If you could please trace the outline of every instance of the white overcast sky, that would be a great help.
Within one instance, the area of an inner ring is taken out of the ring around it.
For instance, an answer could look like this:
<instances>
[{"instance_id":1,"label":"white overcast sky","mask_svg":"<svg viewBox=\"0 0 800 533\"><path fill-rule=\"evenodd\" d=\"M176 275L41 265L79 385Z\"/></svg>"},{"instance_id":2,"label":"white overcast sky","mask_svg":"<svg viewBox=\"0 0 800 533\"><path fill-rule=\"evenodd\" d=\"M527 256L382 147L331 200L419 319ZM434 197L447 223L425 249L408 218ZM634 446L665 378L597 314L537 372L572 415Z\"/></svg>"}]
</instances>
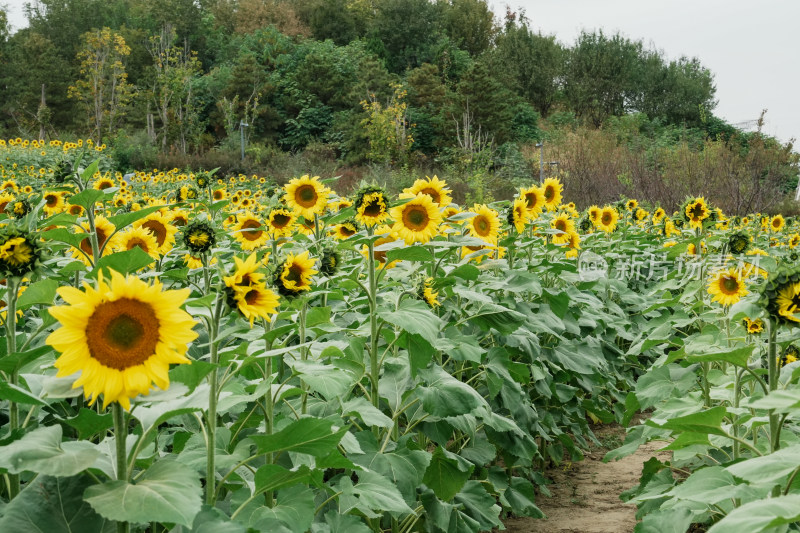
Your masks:
<instances>
[{"instance_id":1,"label":"white overcast sky","mask_svg":"<svg viewBox=\"0 0 800 533\"><path fill-rule=\"evenodd\" d=\"M713 113L732 123L756 119L762 109L767 109L765 132L785 142L791 138L800 139L800 0L490 0L493 10L501 21L509 4L514 10L524 9L534 29L556 36L562 43L571 45L582 29L591 30L602 29L607 33L619 32L631 39L643 40L648 46L662 50L670 60L684 55L697 58L715 74L717 106ZM23 13L24 0L0 0L8 6L12 28L18 29L27 25Z\"/></svg>"}]
</instances>

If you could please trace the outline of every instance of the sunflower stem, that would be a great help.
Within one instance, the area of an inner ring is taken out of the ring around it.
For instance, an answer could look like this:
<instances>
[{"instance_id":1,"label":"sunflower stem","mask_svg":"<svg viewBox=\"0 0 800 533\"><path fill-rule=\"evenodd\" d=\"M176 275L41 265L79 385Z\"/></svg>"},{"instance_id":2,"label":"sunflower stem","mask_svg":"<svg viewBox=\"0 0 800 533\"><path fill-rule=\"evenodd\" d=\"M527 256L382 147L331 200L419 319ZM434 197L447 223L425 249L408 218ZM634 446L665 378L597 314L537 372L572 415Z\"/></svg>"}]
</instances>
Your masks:
<instances>
[{"instance_id":1,"label":"sunflower stem","mask_svg":"<svg viewBox=\"0 0 800 533\"><path fill-rule=\"evenodd\" d=\"M264 434L268 436L273 434L274 422L274 399L272 389L273 357L266 357L264 365L264 378L270 382L270 389L264 397L265 425L265 429ZM265 350L269 352L272 348L272 342L269 338L268 334L271 330L273 322L262 319L264 331ZM273 491L265 491L265 505L271 508L274 504L274 495ZM273 453L266 453L265 458L266 464L273 464L274 458Z\"/></svg>"},{"instance_id":2,"label":"sunflower stem","mask_svg":"<svg viewBox=\"0 0 800 533\"><path fill-rule=\"evenodd\" d=\"M217 413L218 389L218 367L217 337L223 302L223 295L218 295L214 314L209 325L209 338L210 362L214 367L209 375L209 403L207 419L207 433L208 437L207 450L206 481L206 504L213 506L215 501L215 489L216 477L215 460ZM204 270L208 270L204 261Z\"/></svg>"},{"instance_id":3,"label":"sunflower stem","mask_svg":"<svg viewBox=\"0 0 800 533\"><path fill-rule=\"evenodd\" d=\"M5 322L6 334L7 354L10 356L16 352L16 307L18 291L21 279L14 277L9 277L7 281L7 313ZM9 401L9 416L10 432L13 435L19 427L19 407L18 403L14 401ZM8 478L9 482L9 496L10 500L15 498L20 493L20 479L18 474L9 474ZM19 378L19 370L16 368L10 372L10 384L14 387L18 386Z\"/></svg>"},{"instance_id":4,"label":"sunflower stem","mask_svg":"<svg viewBox=\"0 0 800 533\"><path fill-rule=\"evenodd\" d=\"M768 321L769 334L768 353L768 388L770 393L774 391L778 388L778 376L779 378L777 355L777 344L776 340L777 332L777 325L776 320L772 319ZM776 451L780 448L778 436L780 431L779 416L772 408L769 412L770 445L772 453Z\"/></svg>"},{"instance_id":5,"label":"sunflower stem","mask_svg":"<svg viewBox=\"0 0 800 533\"><path fill-rule=\"evenodd\" d=\"M304 346L301 346L305 343L306 331L306 323L307 301L306 297L303 297L301 308L299 312L299 344L301 345L300 352L301 361L307 361L308 353ZM302 392L301 407L301 414L307 414L308 385L301 379L301 388Z\"/></svg>"},{"instance_id":6,"label":"sunflower stem","mask_svg":"<svg viewBox=\"0 0 800 533\"><path fill-rule=\"evenodd\" d=\"M371 401L376 408L379 408L380 401L379 392L379 370L378 347L378 339L379 333L377 315L377 283L375 269L374 246L374 242L371 238L368 243L368 296L370 319L370 365ZM380 429L376 427L372 429L377 434Z\"/></svg>"},{"instance_id":7,"label":"sunflower stem","mask_svg":"<svg viewBox=\"0 0 800 533\"><path fill-rule=\"evenodd\" d=\"M117 480L128 482L127 454L126 444L127 436L127 427L125 423L125 419L123 407L117 402L112 402L112 410L114 425L114 434L116 449L116 474ZM117 521L117 533L129 533L129 526L128 522Z\"/></svg>"}]
</instances>

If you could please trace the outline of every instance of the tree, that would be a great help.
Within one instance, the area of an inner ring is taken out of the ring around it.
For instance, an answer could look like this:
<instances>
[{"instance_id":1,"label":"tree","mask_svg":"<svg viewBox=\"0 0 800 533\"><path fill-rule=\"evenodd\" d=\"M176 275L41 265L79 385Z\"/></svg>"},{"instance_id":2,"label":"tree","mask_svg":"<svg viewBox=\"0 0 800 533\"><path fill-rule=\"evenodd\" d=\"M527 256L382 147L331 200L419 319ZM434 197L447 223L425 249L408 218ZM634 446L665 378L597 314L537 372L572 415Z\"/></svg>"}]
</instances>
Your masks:
<instances>
[{"instance_id":1,"label":"tree","mask_svg":"<svg viewBox=\"0 0 800 533\"><path fill-rule=\"evenodd\" d=\"M427 0L377 0L376 9L368 34L369 49L383 59L388 70L395 73L402 73L408 68L414 68L425 62L433 62L435 58L434 48L440 36L439 27L440 17L438 8Z\"/></svg>"},{"instance_id":2,"label":"tree","mask_svg":"<svg viewBox=\"0 0 800 533\"><path fill-rule=\"evenodd\" d=\"M510 139L513 113L514 98L512 93L499 81L491 75L486 64L482 62L476 62L464 76L458 86L457 110L453 114L453 119L460 124L460 128L467 129L467 124L472 129L480 129L484 135L488 134L497 144L501 144Z\"/></svg>"},{"instance_id":3,"label":"tree","mask_svg":"<svg viewBox=\"0 0 800 533\"><path fill-rule=\"evenodd\" d=\"M440 0L443 13L443 26L448 37L460 48L468 52L471 56L476 57L489 50L498 31L498 27L495 21L494 14L485 0Z\"/></svg>"},{"instance_id":4,"label":"tree","mask_svg":"<svg viewBox=\"0 0 800 533\"><path fill-rule=\"evenodd\" d=\"M86 33L82 36L83 46L77 57L80 63L80 77L68 90L68 96L79 102L86 110L89 125L92 129L91 134L100 142L104 136L112 136L134 93L134 87L128 83L123 58L130 54L130 49L119 34L106 27Z\"/></svg>"},{"instance_id":5,"label":"tree","mask_svg":"<svg viewBox=\"0 0 800 533\"><path fill-rule=\"evenodd\" d=\"M393 97L386 105L382 104L373 97L361 103L368 116L362 122L368 137L370 146L369 157L373 162L388 164L404 161L414 142L413 133L413 126L407 121L407 104L405 100L407 93L400 84L396 84L392 87L394 91Z\"/></svg>"}]
</instances>

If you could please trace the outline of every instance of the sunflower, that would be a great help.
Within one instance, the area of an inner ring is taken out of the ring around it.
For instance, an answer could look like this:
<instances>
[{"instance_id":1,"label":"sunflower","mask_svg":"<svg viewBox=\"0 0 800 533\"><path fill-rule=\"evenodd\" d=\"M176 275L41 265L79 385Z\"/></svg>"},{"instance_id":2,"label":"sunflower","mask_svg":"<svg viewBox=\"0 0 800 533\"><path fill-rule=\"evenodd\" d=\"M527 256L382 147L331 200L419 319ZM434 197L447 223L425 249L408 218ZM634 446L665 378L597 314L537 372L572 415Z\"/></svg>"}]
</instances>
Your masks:
<instances>
[{"instance_id":1,"label":"sunflower","mask_svg":"<svg viewBox=\"0 0 800 533\"><path fill-rule=\"evenodd\" d=\"M445 207L451 203L452 199L450 195L450 189L448 189L445 181L441 180L435 175L433 178L426 176L425 180L421 179L417 179L411 187L406 188L400 196L401 199L410 198L414 198L419 194L428 195L436 205L441 208Z\"/></svg>"},{"instance_id":2,"label":"sunflower","mask_svg":"<svg viewBox=\"0 0 800 533\"><path fill-rule=\"evenodd\" d=\"M337 212L348 207L350 207L354 204L351 200L344 198L337 198L337 199L329 201L327 207L332 212Z\"/></svg>"},{"instance_id":3,"label":"sunflower","mask_svg":"<svg viewBox=\"0 0 800 533\"><path fill-rule=\"evenodd\" d=\"M237 287L263 284L265 276L263 273L257 271L261 266L257 259L257 254L253 253L243 262L239 257L234 257L235 269L232 275L222 278L227 287Z\"/></svg>"},{"instance_id":4,"label":"sunflower","mask_svg":"<svg viewBox=\"0 0 800 533\"><path fill-rule=\"evenodd\" d=\"M560 205L562 197L563 186L557 178L546 178L541 187L544 196L546 209L549 211L555 210Z\"/></svg>"},{"instance_id":5,"label":"sunflower","mask_svg":"<svg viewBox=\"0 0 800 533\"><path fill-rule=\"evenodd\" d=\"M792 249L796 248L800 242L800 234L796 233L793 233L789 238L787 242L787 245Z\"/></svg>"},{"instance_id":6,"label":"sunflower","mask_svg":"<svg viewBox=\"0 0 800 533\"><path fill-rule=\"evenodd\" d=\"M5 228L0 236L0 271L5 276L23 276L35 270L41 259L41 255L37 240L30 235L12 228Z\"/></svg>"},{"instance_id":7,"label":"sunflower","mask_svg":"<svg viewBox=\"0 0 800 533\"><path fill-rule=\"evenodd\" d=\"M219 201L224 200L227 198L227 194L225 190L223 189L217 189L213 191L212 196L214 201Z\"/></svg>"},{"instance_id":8,"label":"sunflower","mask_svg":"<svg viewBox=\"0 0 800 533\"><path fill-rule=\"evenodd\" d=\"M216 238L213 227L207 222L200 220L197 220L185 226L183 232L183 240L185 245L194 256L198 256L207 252L216 244Z\"/></svg>"},{"instance_id":9,"label":"sunflower","mask_svg":"<svg viewBox=\"0 0 800 533\"><path fill-rule=\"evenodd\" d=\"M271 210L267 218L266 225L273 239L276 239L283 236L290 236L296 220L295 214L290 210L283 208L276 208Z\"/></svg>"},{"instance_id":10,"label":"sunflower","mask_svg":"<svg viewBox=\"0 0 800 533\"><path fill-rule=\"evenodd\" d=\"M635 199L630 199L625 202L625 207L627 211L632 212L639 206L638 201Z\"/></svg>"},{"instance_id":11,"label":"sunflower","mask_svg":"<svg viewBox=\"0 0 800 533\"><path fill-rule=\"evenodd\" d=\"M130 399L140 394L148 395L152 384L164 390L169 387L169 364L191 363L186 356L187 347L197 336L193 329L195 322L190 315L180 308L191 292L187 289L164 291L160 282L156 281L150 285L131 275L125 277L112 270L110 285L100 275L95 288L84 282L84 291L71 287L61 287L57 292L68 305L49 307L49 313L61 323L61 327L49 335L46 342L61 354L55 363L60 378L80 372L80 377L73 383L73 388L83 386L85 398L91 398L90 406L102 393L104 409L109 403L119 402L126 410L130 410Z\"/></svg>"},{"instance_id":12,"label":"sunflower","mask_svg":"<svg viewBox=\"0 0 800 533\"><path fill-rule=\"evenodd\" d=\"M102 257L113 253L113 242L109 241L116 230L115 225L101 215L97 215L94 220L96 236L97 236L98 249ZM91 241L88 235L81 240L77 249L72 249L72 255L88 266L94 261ZM90 227L87 221L80 224L84 233L89 233Z\"/></svg>"},{"instance_id":13,"label":"sunflower","mask_svg":"<svg viewBox=\"0 0 800 533\"><path fill-rule=\"evenodd\" d=\"M195 269L202 268L203 264L201 257L197 257L187 253L183 257L185 265L190 269Z\"/></svg>"},{"instance_id":14,"label":"sunflower","mask_svg":"<svg viewBox=\"0 0 800 533\"><path fill-rule=\"evenodd\" d=\"M788 364L796 362L800 356L800 350L793 344L789 344L783 351L779 359L778 364L781 368Z\"/></svg>"},{"instance_id":15,"label":"sunflower","mask_svg":"<svg viewBox=\"0 0 800 533\"><path fill-rule=\"evenodd\" d=\"M46 191L43 196L44 202L43 209L47 215L53 215L61 212L64 210L65 204L63 193L55 191Z\"/></svg>"},{"instance_id":16,"label":"sunflower","mask_svg":"<svg viewBox=\"0 0 800 533\"><path fill-rule=\"evenodd\" d=\"M516 198L508 208L507 215L507 223L519 233L523 232L528 221L527 202L522 198Z\"/></svg>"},{"instance_id":17,"label":"sunflower","mask_svg":"<svg viewBox=\"0 0 800 533\"><path fill-rule=\"evenodd\" d=\"M435 308L441 305L438 299L439 292L433 289L433 278L428 276L418 288L417 293L418 298L426 302L431 308Z\"/></svg>"},{"instance_id":18,"label":"sunflower","mask_svg":"<svg viewBox=\"0 0 800 533\"><path fill-rule=\"evenodd\" d=\"M382 245L397 241L399 238L392 228L387 225L380 225L374 231L374 235L379 236L375 241L373 247L378 248ZM390 269L395 267L398 261L392 261L387 263L386 251L377 250L373 250L373 256L374 260L377 264L378 268ZM368 258L369 250L368 245L363 245L361 251L362 255L366 258Z\"/></svg>"},{"instance_id":19,"label":"sunflower","mask_svg":"<svg viewBox=\"0 0 800 533\"><path fill-rule=\"evenodd\" d=\"M18 196L10 202L5 211L9 212L11 216L17 219L20 219L26 216L32 209L32 207L28 198L24 196Z\"/></svg>"},{"instance_id":20,"label":"sunflower","mask_svg":"<svg viewBox=\"0 0 800 533\"><path fill-rule=\"evenodd\" d=\"M741 231L733 234L729 237L727 245L728 249L732 254L739 255L747 251L750 245L750 238L745 232Z\"/></svg>"},{"instance_id":21,"label":"sunflower","mask_svg":"<svg viewBox=\"0 0 800 533\"><path fill-rule=\"evenodd\" d=\"M309 250L302 254L296 255L290 253L284 261L278 268L276 272L275 282L280 293L289 297L293 297L311 289L311 278L319 272L314 269L315 264L315 260L309 257Z\"/></svg>"},{"instance_id":22,"label":"sunflower","mask_svg":"<svg viewBox=\"0 0 800 533\"><path fill-rule=\"evenodd\" d=\"M110 188L114 188L115 184L114 180L108 177L102 177L94 181L93 188L97 190L104 190Z\"/></svg>"},{"instance_id":23,"label":"sunflower","mask_svg":"<svg viewBox=\"0 0 800 533\"><path fill-rule=\"evenodd\" d=\"M462 246L460 253L461 258L480 264L484 258L495 258L502 259L505 255L507 249L494 245L490 245L488 246Z\"/></svg>"},{"instance_id":24,"label":"sunflower","mask_svg":"<svg viewBox=\"0 0 800 533\"><path fill-rule=\"evenodd\" d=\"M320 273L328 277L332 277L336 272L341 262L341 258L338 252L332 249L325 249L320 258Z\"/></svg>"},{"instance_id":25,"label":"sunflower","mask_svg":"<svg viewBox=\"0 0 800 533\"><path fill-rule=\"evenodd\" d=\"M156 237L148 230L141 227L132 227L127 230L116 235L115 242L115 247L116 251L124 251L131 250L138 247L155 260L159 259L158 244Z\"/></svg>"},{"instance_id":26,"label":"sunflower","mask_svg":"<svg viewBox=\"0 0 800 533\"><path fill-rule=\"evenodd\" d=\"M769 226L771 230L775 232L779 232L783 229L785 225L785 221L784 217L780 214L778 214L770 219Z\"/></svg>"},{"instance_id":27,"label":"sunflower","mask_svg":"<svg viewBox=\"0 0 800 533\"><path fill-rule=\"evenodd\" d=\"M653 224L657 225L660 224L665 217L666 213L664 209L660 207L659 207L654 211L653 218Z\"/></svg>"},{"instance_id":28,"label":"sunflower","mask_svg":"<svg viewBox=\"0 0 800 533\"><path fill-rule=\"evenodd\" d=\"M348 220L334 226L331 231L334 237L338 240L344 240L356 234L358 229L354 220Z\"/></svg>"},{"instance_id":29,"label":"sunflower","mask_svg":"<svg viewBox=\"0 0 800 533\"><path fill-rule=\"evenodd\" d=\"M6 213L6 207L14 200L15 196L5 191L0 194L0 213Z\"/></svg>"},{"instance_id":30,"label":"sunflower","mask_svg":"<svg viewBox=\"0 0 800 533\"><path fill-rule=\"evenodd\" d=\"M702 222L710 216L711 212L704 198L702 197L698 197L687 202L683 211L684 219L689 222L692 229L696 229L702 226Z\"/></svg>"},{"instance_id":31,"label":"sunflower","mask_svg":"<svg viewBox=\"0 0 800 533\"><path fill-rule=\"evenodd\" d=\"M390 215L395 221L393 229L408 245L418 242L423 244L435 237L442 219L439 208L428 194L418 193L414 198L404 204L392 208Z\"/></svg>"},{"instance_id":32,"label":"sunflower","mask_svg":"<svg viewBox=\"0 0 800 533\"><path fill-rule=\"evenodd\" d=\"M499 217L496 211L483 204L475 204L471 210L476 215L466 221L467 228L470 236L476 237L490 244L496 244L499 235L500 223Z\"/></svg>"},{"instance_id":33,"label":"sunflower","mask_svg":"<svg viewBox=\"0 0 800 533\"><path fill-rule=\"evenodd\" d=\"M365 226L370 227L384 223L389 217L386 198L382 189L371 187L360 190L354 202L354 206L356 210L355 218L357 222Z\"/></svg>"},{"instance_id":34,"label":"sunflower","mask_svg":"<svg viewBox=\"0 0 800 533\"><path fill-rule=\"evenodd\" d=\"M648 217L649 216L649 212L644 209L640 208L637 208L635 212L635 217L637 221L642 221Z\"/></svg>"},{"instance_id":35,"label":"sunflower","mask_svg":"<svg viewBox=\"0 0 800 533\"><path fill-rule=\"evenodd\" d=\"M587 212L588 212L589 219L595 226L598 223L602 210L598 205L593 205L588 208Z\"/></svg>"},{"instance_id":36,"label":"sunflower","mask_svg":"<svg viewBox=\"0 0 800 533\"><path fill-rule=\"evenodd\" d=\"M167 253L174 247L175 241L175 234L178 232L177 227L170 224L169 219L157 211L134 223L134 227L141 227L148 231L155 237L158 247L157 252L162 255Z\"/></svg>"},{"instance_id":37,"label":"sunflower","mask_svg":"<svg viewBox=\"0 0 800 533\"><path fill-rule=\"evenodd\" d=\"M552 242L558 245L566 243L570 240L570 234L575 232L575 224L571 217L566 213L562 213L553 218L550 223L552 229L560 231L562 233L552 234Z\"/></svg>"},{"instance_id":38,"label":"sunflower","mask_svg":"<svg viewBox=\"0 0 800 533\"><path fill-rule=\"evenodd\" d=\"M233 294L232 300L235 306L244 317L249 320L251 328L255 318L262 318L269 322L271 319L271 315L276 315L279 304L279 298L273 291L262 285L253 285L255 286L236 287L231 290Z\"/></svg>"},{"instance_id":39,"label":"sunflower","mask_svg":"<svg viewBox=\"0 0 800 533\"><path fill-rule=\"evenodd\" d=\"M602 209L600 215L596 224L597 228L607 233L611 233L615 231L619 218L619 213L614 207L606 205Z\"/></svg>"},{"instance_id":40,"label":"sunflower","mask_svg":"<svg viewBox=\"0 0 800 533\"><path fill-rule=\"evenodd\" d=\"M248 251L253 250L265 244L269 239L269 234L262 229L263 225L260 219L250 211L246 212L238 216L238 220L232 229L235 240L240 243L242 249Z\"/></svg>"},{"instance_id":41,"label":"sunflower","mask_svg":"<svg viewBox=\"0 0 800 533\"><path fill-rule=\"evenodd\" d=\"M171 212L170 217L170 223L177 227L182 227L187 225L189 221L189 215L187 211L181 210L176 210Z\"/></svg>"},{"instance_id":42,"label":"sunflower","mask_svg":"<svg viewBox=\"0 0 800 533\"><path fill-rule=\"evenodd\" d=\"M305 175L301 177L292 179L285 187L284 200L289 207L299 215L308 218L313 219L315 214L322 215L327 204L327 198L329 194L329 190L320 183L318 176L312 177Z\"/></svg>"},{"instance_id":43,"label":"sunflower","mask_svg":"<svg viewBox=\"0 0 800 533\"><path fill-rule=\"evenodd\" d=\"M759 334L763 332L764 328L764 322L760 319L751 320L750 318L746 317L743 319L743 323L746 329L748 334Z\"/></svg>"},{"instance_id":44,"label":"sunflower","mask_svg":"<svg viewBox=\"0 0 800 533\"><path fill-rule=\"evenodd\" d=\"M713 296L712 301L717 302L725 306L737 303L741 298L749 293L742 278L741 273L734 268L730 268L726 270L722 270L711 278L707 291L708 293Z\"/></svg>"}]
</instances>

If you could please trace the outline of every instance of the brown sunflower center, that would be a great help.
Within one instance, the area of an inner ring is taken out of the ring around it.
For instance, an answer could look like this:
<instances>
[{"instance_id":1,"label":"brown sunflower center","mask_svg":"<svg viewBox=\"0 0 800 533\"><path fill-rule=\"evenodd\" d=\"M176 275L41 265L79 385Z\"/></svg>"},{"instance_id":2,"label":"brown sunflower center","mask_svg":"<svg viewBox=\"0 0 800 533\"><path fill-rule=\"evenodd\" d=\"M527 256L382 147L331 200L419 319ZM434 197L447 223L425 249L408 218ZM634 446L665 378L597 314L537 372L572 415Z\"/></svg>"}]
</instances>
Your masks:
<instances>
[{"instance_id":1,"label":"brown sunflower center","mask_svg":"<svg viewBox=\"0 0 800 533\"><path fill-rule=\"evenodd\" d=\"M384 212L384 207L378 198L372 198L365 201L365 205L363 209L363 215L369 217L377 217L381 216Z\"/></svg>"},{"instance_id":2,"label":"brown sunflower center","mask_svg":"<svg viewBox=\"0 0 800 533\"><path fill-rule=\"evenodd\" d=\"M259 298L259 291L257 290L250 290L245 296L244 298L245 302L249 305L254 305L258 302Z\"/></svg>"},{"instance_id":3,"label":"brown sunflower center","mask_svg":"<svg viewBox=\"0 0 800 533\"><path fill-rule=\"evenodd\" d=\"M528 193L524 195L525 200L528 208L531 209L535 208L537 204L537 195L534 193Z\"/></svg>"},{"instance_id":4,"label":"brown sunflower center","mask_svg":"<svg viewBox=\"0 0 800 533\"><path fill-rule=\"evenodd\" d=\"M284 229L289 223L291 221L291 217L285 214L281 213L274 213L272 217L272 224L274 228L279 229Z\"/></svg>"},{"instance_id":5,"label":"brown sunflower center","mask_svg":"<svg viewBox=\"0 0 800 533\"><path fill-rule=\"evenodd\" d=\"M558 231L566 232L567 226L566 220L560 219L555 221L555 229L560 230Z\"/></svg>"},{"instance_id":6,"label":"brown sunflower center","mask_svg":"<svg viewBox=\"0 0 800 533\"><path fill-rule=\"evenodd\" d=\"M167 230L165 226L160 222L156 220L148 220L142 224L142 228L143 227L151 232L155 237L159 246L163 245L167 237Z\"/></svg>"},{"instance_id":7,"label":"brown sunflower center","mask_svg":"<svg viewBox=\"0 0 800 533\"><path fill-rule=\"evenodd\" d=\"M613 220L613 216L611 213L605 212L602 215L601 220L602 224L607 226L611 224Z\"/></svg>"},{"instance_id":8,"label":"brown sunflower center","mask_svg":"<svg viewBox=\"0 0 800 533\"><path fill-rule=\"evenodd\" d=\"M693 220L699 219L705 215L705 208L702 204L697 204L693 205L690 209L690 215Z\"/></svg>"},{"instance_id":9,"label":"brown sunflower center","mask_svg":"<svg viewBox=\"0 0 800 533\"><path fill-rule=\"evenodd\" d=\"M415 205L406 208L403 212L403 223L406 228L416 231L424 230L427 226L430 219L426 210L423 206Z\"/></svg>"},{"instance_id":10,"label":"brown sunflower center","mask_svg":"<svg viewBox=\"0 0 800 533\"><path fill-rule=\"evenodd\" d=\"M86 328L86 339L91 356L106 367L123 370L143 363L154 354L159 340L159 322L153 309L148 303L129 298L122 298L118 300L100 304L89 318Z\"/></svg>"},{"instance_id":11,"label":"brown sunflower center","mask_svg":"<svg viewBox=\"0 0 800 533\"><path fill-rule=\"evenodd\" d=\"M484 215L480 215L474 218L473 227L477 233L481 236L488 236L491 232L491 225L488 219Z\"/></svg>"},{"instance_id":12,"label":"brown sunflower center","mask_svg":"<svg viewBox=\"0 0 800 533\"><path fill-rule=\"evenodd\" d=\"M139 237L131 237L126 243L126 249L131 250L136 247L141 249L146 252L150 252L147 242L143 239Z\"/></svg>"},{"instance_id":13,"label":"brown sunflower center","mask_svg":"<svg viewBox=\"0 0 800 533\"><path fill-rule=\"evenodd\" d=\"M289 268L287 273L284 276L287 281L292 281L299 285L302 280L303 268L299 264L293 263Z\"/></svg>"},{"instance_id":14,"label":"brown sunflower center","mask_svg":"<svg viewBox=\"0 0 800 533\"><path fill-rule=\"evenodd\" d=\"M434 202L438 204L441 202L441 197L440 193L435 188L428 187L418 191L422 194L425 194L431 197Z\"/></svg>"},{"instance_id":15,"label":"brown sunflower center","mask_svg":"<svg viewBox=\"0 0 800 533\"><path fill-rule=\"evenodd\" d=\"M258 229L261 225L259 221L252 219L248 219L242 223L242 235L245 239L250 241L254 241L260 238L264 231Z\"/></svg>"},{"instance_id":16,"label":"brown sunflower center","mask_svg":"<svg viewBox=\"0 0 800 533\"><path fill-rule=\"evenodd\" d=\"M356 232L355 228L350 226L345 225L341 225L339 229L340 234L344 236L349 237L355 234Z\"/></svg>"},{"instance_id":17,"label":"brown sunflower center","mask_svg":"<svg viewBox=\"0 0 800 533\"><path fill-rule=\"evenodd\" d=\"M546 201L551 202L555 195L555 189L553 186L549 185L544 189L544 194Z\"/></svg>"},{"instance_id":18,"label":"brown sunflower center","mask_svg":"<svg viewBox=\"0 0 800 533\"><path fill-rule=\"evenodd\" d=\"M739 282L737 278L732 276L723 276L721 280L720 287L724 293L730 295L737 294L739 290Z\"/></svg>"},{"instance_id":19,"label":"brown sunflower center","mask_svg":"<svg viewBox=\"0 0 800 533\"><path fill-rule=\"evenodd\" d=\"M104 190L113 186L113 183L109 181L105 180L98 183L98 189L100 190Z\"/></svg>"},{"instance_id":20,"label":"brown sunflower center","mask_svg":"<svg viewBox=\"0 0 800 533\"><path fill-rule=\"evenodd\" d=\"M188 223L188 219L182 215L175 215L173 218L172 223L176 226L184 226Z\"/></svg>"},{"instance_id":21,"label":"brown sunflower center","mask_svg":"<svg viewBox=\"0 0 800 533\"><path fill-rule=\"evenodd\" d=\"M57 195L53 194L47 194L49 195L45 195L46 204L44 204L48 207L55 207L58 203L59 198Z\"/></svg>"},{"instance_id":22,"label":"brown sunflower center","mask_svg":"<svg viewBox=\"0 0 800 533\"><path fill-rule=\"evenodd\" d=\"M295 202L304 208L310 208L316 205L318 197L315 187L312 185L300 185L295 192Z\"/></svg>"}]
</instances>

